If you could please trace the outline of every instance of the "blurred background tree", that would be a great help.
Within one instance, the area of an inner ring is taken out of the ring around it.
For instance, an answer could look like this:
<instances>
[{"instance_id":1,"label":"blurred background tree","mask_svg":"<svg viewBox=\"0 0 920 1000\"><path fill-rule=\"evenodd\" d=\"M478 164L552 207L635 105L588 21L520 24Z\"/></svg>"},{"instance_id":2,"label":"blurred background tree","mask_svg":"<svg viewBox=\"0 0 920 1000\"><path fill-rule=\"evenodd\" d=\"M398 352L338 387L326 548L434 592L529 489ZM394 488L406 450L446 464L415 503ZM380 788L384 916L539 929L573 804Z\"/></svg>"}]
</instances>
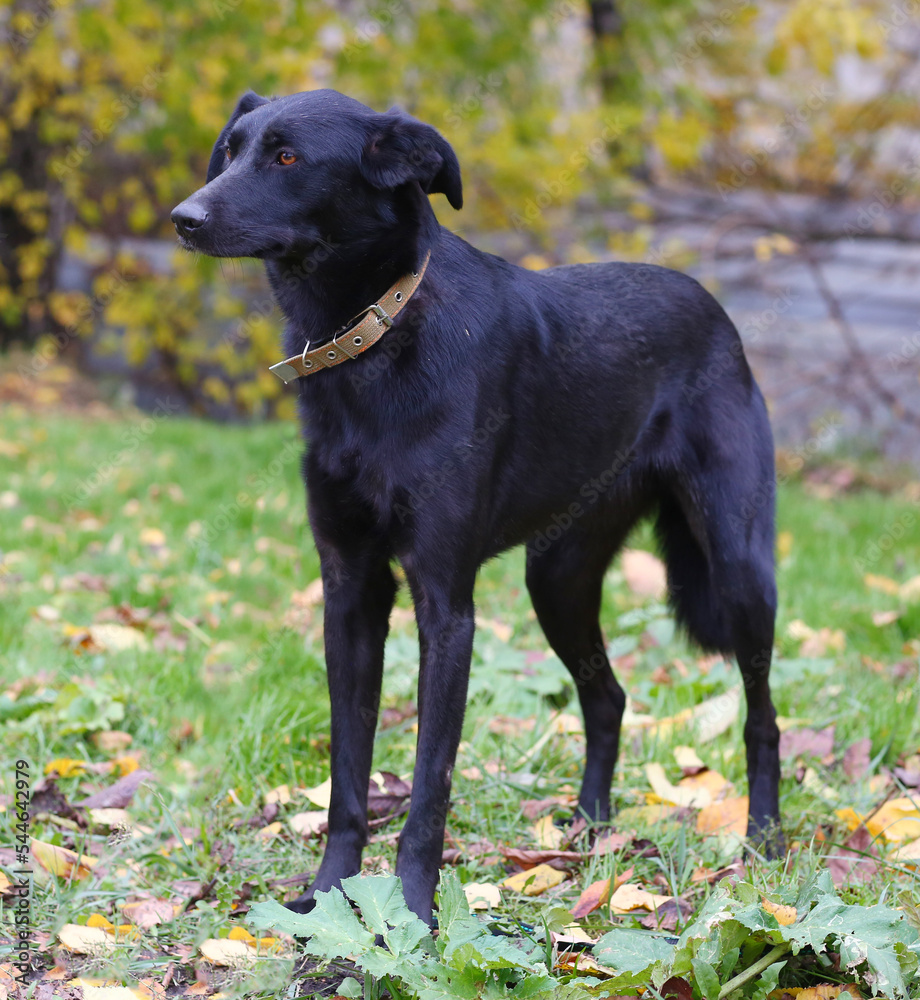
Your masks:
<instances>
[{"instance_id":1,"label":"blurred background tree","mask_svg":"<svg viewBox=\"0 0 920 1000\"><path fill-rule=\"evenodd\" d=\"M78 357L87 335L184 397L190 408L225 414L270 414L290 404L266 366L277 359L279 322L254 262L233 265L171 252L170 209L203 182L210 147L241 92L250 87L269 96L329 85L382 110L394 102L441 129L458 151L468 195L462 216L435 202L445 224L469 234L507 232L501 249L538 266L559 240L559 221L578 209L621 208L640 223L651 209L642 193L657 185L680 182L730 194L744 187L854 197L885 189L892 205L917 196L920 171L903 166L920 124L915 85L917 4L912 0L646 0L519 0L502 4L480 0L294 0L269 6L252 0L170 0L147 5L121 0L2 0L0 15L0 346L23 342L33 351L33 370L65 349ZM643 226L607 237L588 226L551 259L588 259L585 238L601 238L620 255L643 256L649 237Z\"/></svg>"}]
</instances>

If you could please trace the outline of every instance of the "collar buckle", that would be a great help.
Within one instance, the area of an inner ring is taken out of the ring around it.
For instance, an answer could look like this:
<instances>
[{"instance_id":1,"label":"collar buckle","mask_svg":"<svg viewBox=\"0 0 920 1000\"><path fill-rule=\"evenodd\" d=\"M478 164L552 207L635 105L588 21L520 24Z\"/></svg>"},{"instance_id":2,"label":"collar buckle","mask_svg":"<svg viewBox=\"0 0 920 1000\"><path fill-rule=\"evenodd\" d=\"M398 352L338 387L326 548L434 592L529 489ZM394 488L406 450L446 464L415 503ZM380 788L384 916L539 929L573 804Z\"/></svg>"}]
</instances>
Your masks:
<instances>
[{"instance_id":1,"label":"collar buckle","mask_svg":"<svg viewBox=\"0 0 920 1000\"><path fill-rule=\"evenodd\" d=\"M389 328L393 326L394 322L393 318L378 304L374 303L369 308L368 312L374 313L376 315L378 324L381 324Z\"/></svg>"}]
</instances>

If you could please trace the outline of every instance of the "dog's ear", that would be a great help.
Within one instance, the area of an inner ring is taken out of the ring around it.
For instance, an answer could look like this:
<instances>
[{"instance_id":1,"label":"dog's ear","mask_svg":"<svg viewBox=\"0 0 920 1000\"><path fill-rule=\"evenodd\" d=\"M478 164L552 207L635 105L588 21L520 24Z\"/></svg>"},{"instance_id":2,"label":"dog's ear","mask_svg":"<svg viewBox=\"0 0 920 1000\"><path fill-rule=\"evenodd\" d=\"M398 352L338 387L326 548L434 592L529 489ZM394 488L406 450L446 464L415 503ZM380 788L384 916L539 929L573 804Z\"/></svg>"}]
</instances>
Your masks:
<instances>
[{"instance_id":1,"label":"dog's ear","mask_svg":"<svg viewBox=\"0 0 920 1000\"><path fill-rule=\"evenodd\" d=\"M435 129L395 109L376 117L373 130L363 151L361 169L366 180L374 186L383 189L391 189L416 180L427 194L444 193L453 209L462 208L462 187L459 163L451 146Z\"/></svg>"},{"instance_id":2,"label":"dog's ear","mask_svg":"<svg viewBox=\"0 0 920 1000\"><path fill-rule=\"evenodd\" d=\"M250 90L241 97L233 113L221 132L214 146L208 166L206 182L210 182L220 173L226 157L225 148L230 132L234 124L245 114L264 104L269 103L269 99L256 94Z\"/></svg>"}]
</instances>

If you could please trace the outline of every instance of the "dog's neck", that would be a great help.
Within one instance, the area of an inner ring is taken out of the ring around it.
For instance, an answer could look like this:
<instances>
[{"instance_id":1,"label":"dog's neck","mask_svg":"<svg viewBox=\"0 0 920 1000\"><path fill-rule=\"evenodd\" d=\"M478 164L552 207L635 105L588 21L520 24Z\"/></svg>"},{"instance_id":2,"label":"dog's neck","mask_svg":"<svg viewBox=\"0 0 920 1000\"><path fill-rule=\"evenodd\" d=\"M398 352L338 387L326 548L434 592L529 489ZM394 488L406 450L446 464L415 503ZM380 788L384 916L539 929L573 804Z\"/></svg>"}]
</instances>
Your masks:
<instances>
[{"instance_id":1,"label":"dog's neck","mask_svg":"<svg viewBox=\"0 0 920 1000\"><path fill-rule=\"evenodd\" d=\"M400 222L397 229L381 226L380 231L359 243L350 238L337 244L334 238L319 245L308 256L267 261L266 268L272 288L289 323L287 337L291 351L299 349L308 341L316 346L330 339L336 331L382 296L394 283L417 267L438 240L440 227L426 196L420 190L403 192L408 205L402 204L399 214Z\"/></svg>"}]
</instances>

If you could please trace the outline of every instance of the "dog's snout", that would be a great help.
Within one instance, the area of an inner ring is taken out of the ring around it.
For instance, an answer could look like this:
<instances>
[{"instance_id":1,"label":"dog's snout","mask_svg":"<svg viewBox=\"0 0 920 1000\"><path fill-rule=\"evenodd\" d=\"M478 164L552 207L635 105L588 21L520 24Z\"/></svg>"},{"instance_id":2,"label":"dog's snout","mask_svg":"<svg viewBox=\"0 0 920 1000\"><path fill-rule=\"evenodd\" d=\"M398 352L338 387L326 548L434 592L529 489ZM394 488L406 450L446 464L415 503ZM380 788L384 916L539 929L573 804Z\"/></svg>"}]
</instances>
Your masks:
<instances>
[{"instance_id":1,"label":"dog's snout","mask_svg":"<svg viewBox=\"0 0 920 1000\"><path fill-rule=\"evenodd\" d=\"M171 212L171 219L180 235L186 235L199 229L206 223L210 214L202 207L193 203L184 202Z\"/></svg>"}]
</instances>

